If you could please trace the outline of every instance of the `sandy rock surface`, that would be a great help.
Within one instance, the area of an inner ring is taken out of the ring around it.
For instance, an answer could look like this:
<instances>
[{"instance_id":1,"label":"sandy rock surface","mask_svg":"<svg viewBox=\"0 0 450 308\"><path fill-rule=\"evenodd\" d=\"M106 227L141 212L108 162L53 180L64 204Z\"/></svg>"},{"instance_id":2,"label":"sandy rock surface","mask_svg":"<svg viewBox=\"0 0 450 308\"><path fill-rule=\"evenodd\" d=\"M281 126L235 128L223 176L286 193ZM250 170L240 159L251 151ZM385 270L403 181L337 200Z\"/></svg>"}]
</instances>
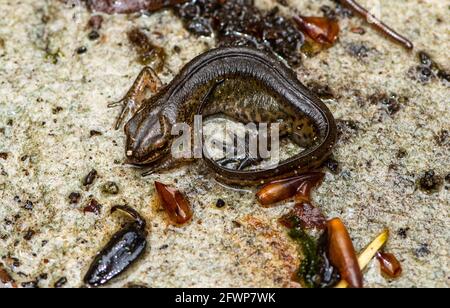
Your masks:
<instances>
[{"instance_id":1,"label":"sandy rock surface","mask_svg":"<svg viewBox=\"0 0 450 308\"><path fill-rule=\"evenodd\" d=\"M83 276L94 256L124 221L120 216L111 216L108 211L113 205L125 203L137 209L149 222L149 248L143 259L110 286L124 286L130 283L158 287L297 287L290 279L298 265L301 254L276 220L291 207L290 203L271 209L263 209L256 204L253 191L233 191L220 186L198 163L168 175L158 175L143 179L139 171L124 164L124 133L112 129L118 110L107 109L107 103L123 97L142 67L137 63L135 50L128 43L126 32L134 26L142 27L154 43L164 48L169 55L161 77L164 82L169 82L184 64L197 55L214 46L214 39L196 37L188 33L170 10L146 16L105 16L100 40L89 40L86 25L91 13L79 7L66 6L57 1L1 1L0 7L0 152L5 153L0 159L0 263L19 284L38 280L39 287L51 287L62 278L67 278L66 287L81 287ZM390 282L380 275L378 262L373 261L364 277L368 287L450 287L449 230L450 183L443 180L450 172L450 86L437 78L426 85L412 80L407 73L419 64L416 53L407 51L384 39L358 18L341 20L342 32L338 44L312 58L305 58L298 72L299 80L310 85L328 85L337 98L327 102L344 132L334 154L341 167L337 174L327 173L324 184L315 192L314 201L330 217L340 216L347 224L357 249L361 249L384 228L392 230L387 249L402 260L405 274L399 279ZM414 41L417 51L425 50L442 66L449 70L450 31L448 26L450 1L446 0L382 0L382 18ZM186 193L192 202L195 215L192 224L182 228L170 226L164 213L155 202L154 180L175 185ZM306 15L320 15L320 5L334 5L328 0L302 1L288 0L289 5ZM417 182L430 169L441 182L436 192L426 193L418 189ZM375 97L396 95L397 111L393 113ZM102 205L100 214L83 213L83 209L92 197ZM102 192L102 185L112 180L120 187L119 195L109 195ZM83 186L82 180L94 168L99 174L91 186ZM71 204L68 196L75 191L80 194L79 204ZM359 26L367 30L365 35L353 33L349 29ZM221 210L215 207L218 198L224 199L227 205ZM261 7L274 7L271 1L256 1ZM362 47L362 56L355 55L355 50ZM76 52L83 46L87 48L85 54ZM360 0L365 4L374 4L372 0Z\"/></svg>"}]
</instances>

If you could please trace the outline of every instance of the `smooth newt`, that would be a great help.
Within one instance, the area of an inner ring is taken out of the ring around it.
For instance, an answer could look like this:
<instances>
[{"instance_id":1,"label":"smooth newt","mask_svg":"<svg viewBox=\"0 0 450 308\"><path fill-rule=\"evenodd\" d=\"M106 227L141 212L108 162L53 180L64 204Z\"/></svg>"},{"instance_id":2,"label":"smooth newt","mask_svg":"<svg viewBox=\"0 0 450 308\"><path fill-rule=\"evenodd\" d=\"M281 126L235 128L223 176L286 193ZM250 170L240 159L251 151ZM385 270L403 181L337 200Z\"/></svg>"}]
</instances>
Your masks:
<instances>
[{"instance_id":1,"label":"smooth newt","mask_svg":"<svg viewBox=\"0 0 450 308\"><path fill-rule=\"evenodd\" d=\"M220 113L239 121L247 123L278 122L281 126L282 134L290 137L293 142L307 149L274 167L261 170L238 170L225 167L205 156L204 159L208 167L216 173L218 180L230 184L244 185L259 184L296 175L319 167L331 152L336 140L336 125L332 114L323 102L300 82L293 71L273 56L253 49L239 47L235 48L219 48L200 55L185 66L172 82L158 91L160 84L156 75L150 68L145 68L123 100L110 106L123 104L124 108L118 121L117 129L130 109L135 114L125 126L125 132L127 137L126 150L127 162L136 165L151 165L151 174L171 169L187 161L174 159L170 153L172 143L176 137L171 135L171 128L177 123L186 123L192 126L195 115L209 116ZM149 99L142 98L147 89L159 92Z\"/></svg>"}]
</instances>

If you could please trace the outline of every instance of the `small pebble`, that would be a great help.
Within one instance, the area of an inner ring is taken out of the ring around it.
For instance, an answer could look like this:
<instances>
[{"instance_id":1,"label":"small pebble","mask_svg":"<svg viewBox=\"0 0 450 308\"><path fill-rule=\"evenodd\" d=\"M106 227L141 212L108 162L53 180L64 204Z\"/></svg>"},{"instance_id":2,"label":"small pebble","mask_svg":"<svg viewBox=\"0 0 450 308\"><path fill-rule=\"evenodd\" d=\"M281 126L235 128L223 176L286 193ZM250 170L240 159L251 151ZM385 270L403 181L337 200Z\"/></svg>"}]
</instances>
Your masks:
<instances>
[{"instance_id":1,"label":"small pebble","mask_svg":"<svg viewBox=\"0 0 450 308\"><path fill-rule=\"evenodd\" d=\"M416 248L415 255L420 258L421 258L425 257L431 253L431 251L429 249L429 245L427 244L421 244L419 248L417 250Z\"/></svg>"},{"instance_id":2,"label":"small pebble","mask_svg":"<svg viewBox=\"0 0 450 308\"><path fill-rule=\"evenodd\" d=\"M34 205L33 204L30 200L28 200L25 202L24 209L31 211L32 210L33 210Z\"/></svg>"},{"instance_id":3,"label":"small pebble","mask_svg":"<svg viewBox=\"0 0 450 308\"><path fill-rule=\"evenodd\" d=\"M216 204L217 209L218 208L222 208L225 207L226 204L224 200L220 199L219 199Z\"/></svg>"},{"instance_id":4,"label":"small pebble","mask_svg":"<svg viewBox=\"0 0 450 308\"><path fill-rule=\"evenodd\" d=\"M397 233L400 238L405 239L408 237L408 233L410 229L411 228L400 228Z\"/></svg>"},{"instance_id":5,"label":"small pebble","mask_svg":"<svg viewBox=\"0 0 450 308\"><path fill-rule=\"evenodd\" d=\"M423 191L427 193L435 193L439 191L443 183L442 184L442 179L437 175L436 174L434 170L429 170L424 173L418 181L419 188Z\"/></svg>"},{"instance_id":6,"label":"small pebble","mask_svg":"<svg viewBox=\"0 0 450 308\"><path fill-rule=\"evenodd\" d=\"M104 194L116 195L118 194L120 190L118 186L115 182L109 181L104 184L101 189Z\"/></svg>"},{"instance_id":7,"label":"small pebble","mask_svg":"<svg viewBox=\"0 0 450 308\"><path fill-rule=\"evenodd\" d=\"M89 174L84 178L83 183L83 185L86 186L93 184L98 174L96 170L94 169L89 172Z\"/></svg>"},{"instance_id":8,"label":"small pebble","mask_svg":"<svg viewBox=\"0 0 450 308\"><path fill-rule=\"evenodd\" d=\"M27 231L24 237L25 240L27 241L31 240L33 236L34 236L36 232L35 231L30 229L30 230Z\"/></svg>"},{"instance_id":9,"label":"small pebble","mask_svg":"<svg viewBox=\"0 0 450 308\"><path fill-rule=\"evenodd\" d=\"M69 196L70 205L71 204L78 204L80 200L81 196L81 194L76 192L72 192Z\"/></svg>"},{"instance_id":10,"label":"small pebble","mask_svg":"<svg viewBox=\"0 0 450 308\"><path fill-rule=\"evenodd\" d=\"M101 136L102 134L102 132L95 130L91 130L90 133L90 137Z\"/></svg>"},{"instance_id":11,"label":"small pebble","mask_svg":"<svg viewBox=\"0 0 450 308\"><path fill-rule=\"evenodd\" d=\"M329 158L329 159L325 161L324 165L330 172L334 174L338 174L340 170L339 162L336 160L332 158Z\"/></svg>"},{"instance_id":12,"label":"small pebble","mask_svg":"<svg viewBox=\"0 0 450 308\"><path fill-rule=\"evenodd\" d=\"M25 282L21 284L22 288L29 289L39 288L38 287L38 282L36 281L31 281L29 282Z\"/></svg>"},{"instance_id":13,"label":"small pebble","mask_svg":"<svg viewBox=\"0 0 450 308\"><path fill-rule=\"evenodd\" d=\"M54 285L54 288L60 288L64 286L67 282L67 278L65 277L60 278Z\"/></svg>"},{"instance_id":14,"label":"small pebble","mask_svg":"<svg viewBox=\"0 0 450 308\"><path fill-rule=\"evenodd\" d=\"M97 31L93 30L94 31L91 31L88 35L89 40L93 40L92 41L96 40L100 38L100 34Z\"/></svg>"},{"instance_id":15,"label":"small pebble","mask_svg":"<svg viewBox=\"0 0 450 308\"><path fill-rule=\"evenodd\" d=\"M76 52L80 55L85 53L87 52L87 48L84 46L77 48Z\"/></svg>"}]
</instances>

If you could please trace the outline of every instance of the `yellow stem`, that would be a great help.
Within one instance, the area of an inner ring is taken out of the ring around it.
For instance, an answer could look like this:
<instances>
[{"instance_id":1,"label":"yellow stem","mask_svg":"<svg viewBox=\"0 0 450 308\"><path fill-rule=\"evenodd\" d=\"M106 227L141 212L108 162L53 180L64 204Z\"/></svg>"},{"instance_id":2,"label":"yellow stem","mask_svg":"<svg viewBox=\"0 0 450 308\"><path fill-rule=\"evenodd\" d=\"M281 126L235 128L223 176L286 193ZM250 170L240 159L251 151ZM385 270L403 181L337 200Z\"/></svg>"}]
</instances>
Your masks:
<instances>
[{"instance_id":1,"label":"yellow stem","mask_svg":"<svg viewBox=\"0 0 450 308\"><path fill-rule=\"evenodd\" d=\"M376 239L367 246L359 256L358 259L359 265L362 271L363 270L364 270L375 256L378 251L384 246L387 241L389 237L389 230L385 229ZM348 284L345 280L341 280L335 287L336 288L348 288Z\"/></svg>"}]
</instances>

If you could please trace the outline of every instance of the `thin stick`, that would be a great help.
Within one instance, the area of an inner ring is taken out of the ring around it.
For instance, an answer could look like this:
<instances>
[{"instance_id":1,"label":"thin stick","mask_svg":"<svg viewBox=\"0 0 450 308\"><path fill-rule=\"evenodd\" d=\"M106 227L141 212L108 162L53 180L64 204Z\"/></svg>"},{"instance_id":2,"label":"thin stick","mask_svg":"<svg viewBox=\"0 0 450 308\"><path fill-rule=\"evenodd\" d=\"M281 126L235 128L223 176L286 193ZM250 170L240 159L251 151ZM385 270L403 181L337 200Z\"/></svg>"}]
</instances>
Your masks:
<instances>
[{"instance_id":1,"label":"thin stick","mask_svg":"<svg viewBox=\"0 0 450 308\"><path fill-rule=\"evenodd\" d=\"M375 256L378 251L384 246L387 241L389 237L389 230L385 229L372 243L370 243L364 251L359 255L358 260L359 265L361 270L364 270L370 262ZM344 280L342 280L334 287L337 288L348 288L349 284Z\"/></svg>"},{"instance_id":2,"label":"thin stick","mask_svg":"<svg viewBox=\"0 0 450 308\"><path fill-rule=\"evenodd\" d=\"M414 47L413 43L405 37L400 34L384 23L355 1L353 0L340 0L341 3L354 11L365 18L365 19L373 24L374 28L383 33L389 37L396 42L402 45L408 49L413 49Z\"/></svg>"}]
</instances>

